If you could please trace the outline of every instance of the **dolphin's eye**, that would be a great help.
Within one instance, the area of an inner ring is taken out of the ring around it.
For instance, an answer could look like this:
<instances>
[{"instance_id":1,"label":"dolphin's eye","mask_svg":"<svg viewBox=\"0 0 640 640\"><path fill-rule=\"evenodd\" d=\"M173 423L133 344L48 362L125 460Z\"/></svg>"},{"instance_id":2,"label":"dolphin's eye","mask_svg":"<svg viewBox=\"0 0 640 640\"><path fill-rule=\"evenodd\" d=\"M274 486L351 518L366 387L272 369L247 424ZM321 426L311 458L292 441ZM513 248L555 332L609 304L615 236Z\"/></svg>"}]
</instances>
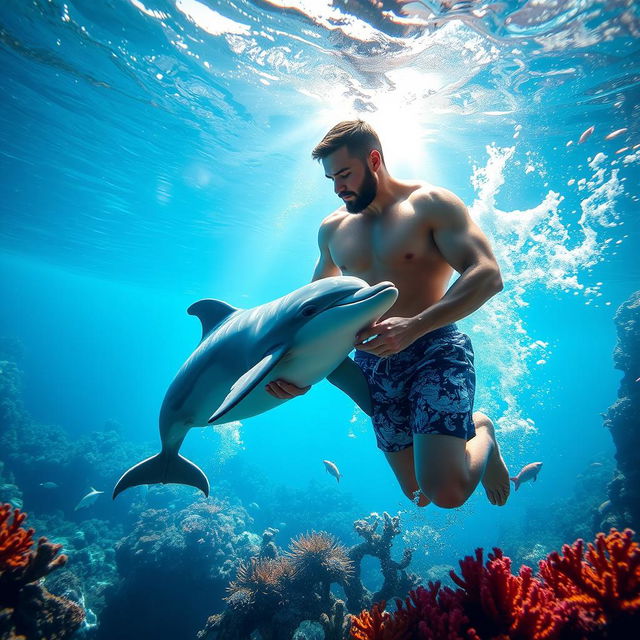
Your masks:
<instances>
[{"instance_id":1,"label":"dolphin's eye","mask_svg":"<svg viewBox=\"0 0 640 640\"><path fill-rule=\"evenodd\" d=\"M313 305L309 305L305 307L301 310L301 315L305 317L309 317L316 314L317 308L317 307Z\"/></svg>"}]
</instances>

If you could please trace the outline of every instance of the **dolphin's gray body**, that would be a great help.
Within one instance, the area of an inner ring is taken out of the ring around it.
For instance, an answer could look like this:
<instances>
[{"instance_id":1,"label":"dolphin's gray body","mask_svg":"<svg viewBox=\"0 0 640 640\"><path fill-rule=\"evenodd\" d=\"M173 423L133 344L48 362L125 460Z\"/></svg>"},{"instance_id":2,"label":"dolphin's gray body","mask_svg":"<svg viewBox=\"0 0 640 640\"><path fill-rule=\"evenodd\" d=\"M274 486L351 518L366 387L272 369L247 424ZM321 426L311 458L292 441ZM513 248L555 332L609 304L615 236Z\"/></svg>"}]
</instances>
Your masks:
<instances>
[{"instance_id":1,"label":"dolphin's gray body","mask_svg":"<svg viewBox=\"0 0 640 640\"><path fill-rule=\"evenodd\" d=\"M359 368L346 356L352 350L356 333L380 317L396 300L398 293L392 283L384 282L371 287L363 280L353 277L330 277L313 282L283 297L252 309L242 310L217 300L201 300L190 307L188 313L198 316L202 323L202 340L175 376L164 398L159 417L162 448L160 453L139 463L124 473L114 488L113 498L128 487L158 483L179 483L194 486L209 495L209 482L202 470L178 453L183 440L190 428L243 419L262 413L284 402L268 393L264 387L271 381L282 378L302 387L315 383L326 377L353 398L367 414L371 413L371 402L367 383Z\"/></svg>"}]
</instances>

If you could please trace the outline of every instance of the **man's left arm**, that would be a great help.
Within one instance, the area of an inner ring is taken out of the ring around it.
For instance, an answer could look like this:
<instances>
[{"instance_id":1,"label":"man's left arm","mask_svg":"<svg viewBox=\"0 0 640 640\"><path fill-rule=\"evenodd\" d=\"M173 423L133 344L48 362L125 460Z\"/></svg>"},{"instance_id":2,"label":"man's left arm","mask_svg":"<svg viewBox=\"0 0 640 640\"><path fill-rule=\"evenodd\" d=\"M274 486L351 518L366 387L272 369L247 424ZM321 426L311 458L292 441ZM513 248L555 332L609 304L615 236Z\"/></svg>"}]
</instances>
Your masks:
<instances>
[{"instance_id":1,"label":"man's left arm","mask_svg":"<svg viewBox=\"0 0 640 640\"><path fill-rule=\"evenodd\" d=\"M494 295L503 289L503 285L500 270L486 236L470 217L466 207L460 198L448 190L440 189L432 197L433 225L433 238L444 259L461 275L439 301L419 314L415 318L417 332L421 335L466 317L479 308Z\"/></svg>"},{"instance_id":2,"label":"man's left arm","mask_svg":"<svg viewBox=\"0 0 640 640\"><path fill-rule=\"evenodd\" d=\"M359 332L356 338L356 349L369 352L379 356L388 356L403 350L422 335L468 316L503 288L501 274L487 238L470 217L463 201L445 188L416 198L416 214L425 216L425 225L432 229L435 243L445 260L461 275L440 300L414 317L407 318L393 317L380 321Z\"/></svg>"}]
</instances>

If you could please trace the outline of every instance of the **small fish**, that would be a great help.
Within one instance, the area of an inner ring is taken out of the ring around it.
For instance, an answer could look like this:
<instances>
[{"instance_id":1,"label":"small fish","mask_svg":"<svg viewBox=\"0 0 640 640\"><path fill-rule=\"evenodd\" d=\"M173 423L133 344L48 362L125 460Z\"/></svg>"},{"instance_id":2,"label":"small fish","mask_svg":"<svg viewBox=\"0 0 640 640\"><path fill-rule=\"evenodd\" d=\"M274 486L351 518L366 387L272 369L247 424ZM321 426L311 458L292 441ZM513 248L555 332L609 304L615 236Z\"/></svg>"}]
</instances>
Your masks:
<instances>
[{"instance_id":1,"label":"small fish","mask_svg":"<svg viewBox=\"0 0 640 640\"><path fill-rule=\"evenodd\" d=\"M640 377L635 380L636 383L640 382Z\"/></svg>"},{"instance_id":2,"label":"small fish","mask_svg":"<svg viewBox=\"0 0 640 640\"><path fill-rule=\"evenodd\" d=\"M339 471L336 465L332 462L328 460L322 460L328 473L334 477L335 477L338 482L342 476Z\"/></svg>"},{"instance_id":3,"label":"small fish","mask_svg":"<svg viewBox=\"0 0 640 640\"><path fill-rule=\"evenodd\" d=\"M597 510L601 515L607 512L611 507L611 500L606 500L600 505L599 506Z\"/></svg>"},{"instance_id":4,"label":"small fish","mask_svg":"<svg viewBox=\"0 0 640 640\"><path fill-rule=\"evenodd\" d=\"M616 154L620 154L625 152L629 150L630 148L629 146L625 146L625 147L619 149L614 153Z\"/></svg>"},{"instance_id":5,"label":"small fish","mask_svg":"<svg viewBox=\"0 0 640 640\"><path fill-rule=\"evenodd\" d=\"M98 491L91 487L91 491L83 497L73 510L78 510L87 507L91 505L95 502L99 495L105 493L102 491Z\"/></svg>"},{"instance_id":6,"label":"small fish","mask_svg":"<svg viewBox=\"0 0 640 640\"><path fill-rule=\"evenodd\" d=\"M591 126L582 133L578 141L578 144L581 144L585 142L591 135L594 132L595 128L594 126Z\"/></svg>"},{"instance_id":7,"label":"small fish","mask_svg":"<svg viewBox=\"0 0 640 640\"><path fill-rule=\"evenodd\" d=\"M510 480L514 482L515 486L516 492L521 484L529 480L535 481L540 470L543 464L542 462L533 462L525 465L515 477L511 477Z\"/></svg>"},{"instance_id":8,"label":"small fish","mask_svg":"<svg viewBox=\"0 0 640 640\"><path fill-rule=\"evenodd\" d=\"M601 467L603 466L602 463L598 462L594 462L590 464L590 466L595 468L596 467Z\"/></svg>"},{"instance_id":9,"label":"small fish","mask_svg":"<svg viewBox=\"0 0 640 640\"><path fill-rule=\"evenodd\" d=\"M55 489L59 487L57 483L49 481L41 483L38 485L46 489Z\"/></svg>"},{"instance_id":10,"label":"small fish","mask_svg":"<svg viewBox=\"0 0 640 640\"><path fill-rule=\"evenodd\" d=\"M621 128L610 133L603 139L608 140L609 140L614 138L624 133L629 129L626 128Z\"/></svg>"}]
</instances>

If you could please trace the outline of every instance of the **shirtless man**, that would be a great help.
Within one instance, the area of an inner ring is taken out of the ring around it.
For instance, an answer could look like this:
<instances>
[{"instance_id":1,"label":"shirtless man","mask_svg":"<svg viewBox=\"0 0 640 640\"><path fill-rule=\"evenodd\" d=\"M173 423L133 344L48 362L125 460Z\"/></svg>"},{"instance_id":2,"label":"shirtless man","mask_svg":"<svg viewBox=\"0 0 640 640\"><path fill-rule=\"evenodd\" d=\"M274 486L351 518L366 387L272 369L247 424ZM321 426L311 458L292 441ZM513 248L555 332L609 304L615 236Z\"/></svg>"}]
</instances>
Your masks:
<instances>
[{"instance_id":1,"label":"shirtless man","mask_svg":"<svg viewBox=\"0 0 640 640\"><path fill-rule=\"evenodd\" d=\"M480 412L472 413L475 388L474 355L469 337L458 330L454 322L472 313L503 288L500 271L486 237L471 219L463 202L449 190L421 182L396 180L388 173L377 133L366 123L359 120L339 123L331 129L313 151L313 159L321 160L326 175L345 204L324 219L318 234L320 255L312 280L342 274L360 277L371 285L383 281L393 281L400 294L395 304L380 320L357 334L355 361L369 382L373 403L373 424L378 447L383 451L406 496L422 507L430 502L447 509L463 505L481 480L490 503L504 506L510 491L509 475L498 446L492 421ZM269 384L266 389L278 398L290 398L308 391L281 379ZM461 276L446 290L454 268Z\"/></svg>"}]
</instances>

